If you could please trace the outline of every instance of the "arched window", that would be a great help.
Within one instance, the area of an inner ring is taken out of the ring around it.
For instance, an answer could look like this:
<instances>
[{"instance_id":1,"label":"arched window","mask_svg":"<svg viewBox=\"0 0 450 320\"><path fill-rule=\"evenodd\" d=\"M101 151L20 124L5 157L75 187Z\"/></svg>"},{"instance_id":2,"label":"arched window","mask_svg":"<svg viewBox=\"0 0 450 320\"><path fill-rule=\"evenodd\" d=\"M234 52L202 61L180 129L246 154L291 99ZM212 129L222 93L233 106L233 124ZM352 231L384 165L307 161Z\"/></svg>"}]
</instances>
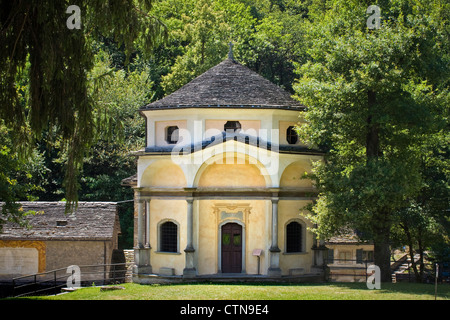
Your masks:
<instances>
[{"instance_id":1,"label":"arched window","mask_svg":"<svg viewBox=\"0 0 450 320\"><path fill-rule=\"evenodd\" d=\"M296 144L298 140L298 135L296 131L294 126L290 126L287 128L286 135L286 139L289 144Z\"/></svg>"},{"instance_id":2,"label":"arched window","mask_svg":"<svg viewBox=\"0 0 450 320\"><path fill-rule=\"evenodd\" d=\"M224 131L227 132L235 132L240 130L241 129L241 125L239 121L227 121L224 126Z\"/></svg>"},{"instance_id":3,"label":"arched window","mask_svg":"<svg viewBox=\"0 0 450 320\"><path fill-rule=\"evenodd\" d=\"M287 224L286 229L286 253L302 252L303 244L303 230L302 225L298 222L294 221Z\"/></svg>"},{"instance_id":4,"label":"arched window","mask_svg":"<svg viewBox=\"0 0 450 320\"><path fill-rule=\"evenodd\" d=\"M177 126L169 126L167 127L166 128L166 136L165 134L166 142L169 144L175 144L178 142L179 138L179 131Z\"/></svg>"},{"instance_id":5,"label":"arched window","mask_svg":"<svg viewBox=\"0 0 450 320\"><path fill-rule=\"evenodd\" d=\"M160 226L159 234L160 242L159 251L164 252L178 252L178 225L170 221L168 221L163 223Z\"/></svg>"}]
</instances>

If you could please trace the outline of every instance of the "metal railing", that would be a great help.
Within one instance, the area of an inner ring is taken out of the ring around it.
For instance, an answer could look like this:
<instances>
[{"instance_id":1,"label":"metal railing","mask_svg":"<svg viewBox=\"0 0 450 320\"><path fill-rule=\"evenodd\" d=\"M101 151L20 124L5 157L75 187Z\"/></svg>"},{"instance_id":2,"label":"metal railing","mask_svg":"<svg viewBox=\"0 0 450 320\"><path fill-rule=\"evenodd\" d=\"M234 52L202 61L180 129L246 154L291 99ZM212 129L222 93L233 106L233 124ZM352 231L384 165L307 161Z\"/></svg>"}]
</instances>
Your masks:
<instances>
[{"instance_id":1,"label":"metal railing","mask_svg":"<svg viewBox=\"0 0 450 320\"><path fill-rule=\"evenodd\" d=\"M62 288L67 287L68 279L72 274L67 272L68 268L62 268L40 273L17 277L12 279L13 287L12 297L17 297L33 295L55 295L61 293ZM101 285L123 283L126 281L128 267L130 266L130 263L117 263L115 264L91 265L78 266L80 269L80 286L83 287L95 285Z\"/></svg>"},{"instance_id":2,"label":"metal railing","mask_svg":"<svg viewBox=\"0 0 450 320\"><path fill-rule=\"evenodd\" d=\"M443 283L450 283L450 263L445 261L446 262L438 262L439 266L438 273L436 273L436 263L430 262L424 262L423 265L422 276L418 279L413 269L412 263L409 260L404 263L404 266L399 273L399 271L393 272L393 282L412 282L433 283L436 279L436 274L438 282ZM419 271L421 267L420 265L417 261L416 266Z\"/></svg>"},{"instance_id":3,"label":"metal railing","mask_svg":"<svg viewBox=\"0 0 450 320\"><path fill-rule=\"evenodd\" d=\"M332 281L355 281L366 282L371 273L367 272L368 267L375 264L373 260L349 259L333 259L331 260L325 261L327 266L327 280ZM401 264L391 264L392 282L398 282L402 281L409 282L417 282L417 280L413 270L411 262L406 259L402 259ZM425 269L419 282L431 283L435 281L436 275L436 263L426 262L424 264ZM440 267L438 277L438 282L450 283L450 262L439 262ZM403 270L401 265L407 265ZM402 271L398 273L398 269L402 269Z\"/></svg>"}]
</instances>

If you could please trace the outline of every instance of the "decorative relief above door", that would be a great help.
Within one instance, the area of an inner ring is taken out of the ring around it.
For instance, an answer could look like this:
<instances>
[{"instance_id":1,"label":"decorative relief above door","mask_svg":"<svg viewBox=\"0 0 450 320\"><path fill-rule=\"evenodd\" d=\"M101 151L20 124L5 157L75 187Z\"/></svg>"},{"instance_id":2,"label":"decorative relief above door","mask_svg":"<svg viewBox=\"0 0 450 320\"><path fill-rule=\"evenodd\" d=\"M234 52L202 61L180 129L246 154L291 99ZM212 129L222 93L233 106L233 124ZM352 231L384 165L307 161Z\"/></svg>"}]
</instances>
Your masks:
<instances>
[{"instance_id":1,"label":"decorative relief above door","mask_svg":"<svg viewBox=\"0 0 450 320\"><path fill-rule=\"evenodd\" d=\"M248 222L248 217L251 212L250 204L246 203L239 203L241 204L233 203L218 203L213 206L213 214L215 214L218 224L228 220L239 221L245 224Z\"/></svg>"}]
</instances>

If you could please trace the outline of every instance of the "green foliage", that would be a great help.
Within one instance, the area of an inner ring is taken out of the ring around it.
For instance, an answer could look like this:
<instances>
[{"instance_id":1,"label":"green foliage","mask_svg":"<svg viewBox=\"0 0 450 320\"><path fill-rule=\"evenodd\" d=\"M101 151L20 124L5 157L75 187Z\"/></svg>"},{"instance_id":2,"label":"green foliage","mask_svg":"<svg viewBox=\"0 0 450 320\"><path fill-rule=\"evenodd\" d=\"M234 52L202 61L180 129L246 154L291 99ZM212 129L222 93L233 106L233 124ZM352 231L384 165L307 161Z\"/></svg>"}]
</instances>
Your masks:
<instances>
[{"instance_id":1,"label":"green foliage","mask_svg":"<svg viewBox=\"0 0 450 320\"><path fill-rule=\"evenodd\" d=\"M234 58L241 63L258 72L268 79L292 92L292 82L295 76L293 61L301 61L304 57L304 48L302 44L302 31L300 27L302 23L302 16L288 11L282 12L278 9L253 2L236 0L223 0L217 1L205 0L199 1L187 0L179 1L165 0L155 4L154 14L164 20L170 31L168 44L164 46L165 54L169 52L175 54L174 59L169 60L170 65L166 69L167 73L162 74L161 86L166 94L171 93L197 76L220 62L227 57L229 41L233 43Z\"/></svg>"},{"instance_id":2,"label":"green foliage","mask_svg":"<svg viewBox=\"0 0 450 320\"><path fill-rule=\"evenodd\" d=\"M93 145L89 154L84 158L83 167L81 173L79 199L85 201L123 201L133 199L133 192L131 188L121 186L122 180L136 173L135 160L130 153L141 148L145 143L145 122L137 110L149 100L153 93L149 69L139 56L135 57L130 67L133 71L111 68L112 60L109 55L100 50L96 56L95 65L90 75L90 94L99 106L99 110L108 110L109 115L105 115L103 127L107 127L110 129L97 132L97 142ZM119 214L121 222L122 236L120 245L128 248L133 246L133 213L134 209L132 204L124 203L119 205Z\"/></svg>"},{"instance_id":3,"label":"green foliage","mask_svg":"<svg viewBox=\"0 0 450 320\"><path fill-rule=\"evenodd\" d=\"M66 29L68 1L35 3L0 1L0 33L0 116L8 133L1 137L0 200L8 203L4 210L20 214L12 205L14 201L27 199L54 200L67 199L70 207L76 199L115 201L129 200L133 197L131 189L119 186L121 180L135 173L135 162L128 152L140 149L144 143L144 121L136 111L139 107L174 91L225 58L231 40L235 59L287 90L295 93L300 101L309 107L301 132L306 143L327 150L326 160L315 165L314 177L321 196L311 208L318 233L327 238L347 227L358 228L367 237L385 234L391 224L394 239L405 239L405 230L399 224L408 225L412 234L425 233L433 236L426 240L427 247L448 240L448 191L449 163L448 158L449 72L450 51L449 28L450 5L444 1L406 0L395 1L293 0L181 0L141 1L125 0L120 6L111 1L81 2L82 30ZM378 3L382 13L382 29L369 31L366 27L367 6ZM124 205L122 231L132 228L132 207Z\"/></svg>"},{"instance_id":4,"label":"green foliage","mask_svg":"<svg viewBox=\"0 0 450 320\"><path fill-rule=\"evenodd\" d=\"M95 137L95 141L83 159L83 167L80 171L80 176L77 180L79 199L85 201L121 201L133 199L133 190L121 186L121 180L136 173L134 157L130 156L130 152L141 148L145 142L145 121L136 110L148 101L153 94L148 65L144 64L139 56L135 56L129 68L134 71L113 68L113 57L100 49L95 56L94 65L88 76L88 94L95 103L94 117L103 123L93 133ZM68 158L68 151L64 148L61 140L53 131L49 130L44 132L43 138L31 151L31 156L22 160L16 159L18 154L9 147L7 155L15 161L16 165L20 165L22 169L10 169L5 165L0 169L8 179L12 179L21 170L27 173L28 180L22 179L15 184L15 188L20 188L20 193L16 190L11 185L1 184L5 189L5 196L9 191L11 204L14 200L38 199L42 201L59 201L64 198L63 181L61 173ZM133 207L127 203L119 204L119 215L121 220L122 234L121 246L132 247L133 222ZM6 201L6 197L1 197L0 201ZM23 213L16 211L18 217ZM5 134L4 139L10 136Z\"/></svg>"},{"instance_id":5,"label":"green foliage","mask_svg":"<svg viewBox=\"0 0 450 320\"><path fill-rule=\"evenodd\" d=\"M422 148L421 165L421 175L422 179L421 190L417 196L409 199L406 205L398 210L395 217L398 223L394 225L392 230L393 240L393 245L400 246L407 245L410 256L419 255L419 263L413 263L413 268L417 279L421 281L424 270L423 261L427 250L428 258L437 261L448 261L450 257L449 253L450 243L450 211L448 210L450 202L450 188L449 184L450 178L449 143L443 145L442 141L448 141L448 134L441 131L434 135L425 137Z\"/></svg>"},{"instance_id":6,"label":"green foliage","mask_svg":"<svg viewBox=\"0 0 450 320\"><path fill-rule=\"evenodd\" d=\"M298 66L299 79L294 86L300 101L309 107L306 117L307 124L299 129L307 143L324 148L328 152L324 161L317 164L314 175L320 194L317 202L312 208L312 218L318 225L317 232L326 238L346 228L358 229L375 241L375 263L383 268L381 260L377 261L389 244L390 227L396 222L396 213L399 209L407 207L411 199L419 195L423 184L421 161L425 137L435 134L448 126L448 104L449 56L444 47L448 46L442 24L432 19L442 7L424 7L421 1L399 1L395 3L382 3L383 20L381 29L371 30L366 29L367 3L346 2L337 0L326 2L331 5L323 11L310 12L310 20L305 26L309 57L306 63ZM388 260L385 265L388 278Z\"/></svg>"},{"instance_id":7,"label":"green foliage","mask_svg":"<svg viewBox=\"0 0 450 320\"><path fill-rule=\"evenodd\" d=\"M182 2L183 5L174 6L168 5L172 1L162 2L160 10L164 10L164 12L157 12L163 16L169 14L166 10L170 10L170 17L169 20L172 27L170 37L173 39L181 40L185 45L183 49L183 54L178 56L169 73L162 78L162 85L166 94L171 93L197 76L220 62L225 58L228 51L228 42L236 38L236 40L250 30L252 21L248 10L242 5L235 1L214 1L208 0L196 1L188 0Z\"/></svg>"},{"instance_id":8,"label":"green foliage","mask_svg":"<svg viewBox=\"0 0 450 320\"><path fill-rule=\"evenodd\" d=\"M136 173L135 158L130 153L141 148L145 143L145 122L137 110L148 101L153 94L149 68L140 56L136 56L129 66L129 70L111 68L113 63L111 57L103 51L99 51L96 56L96 62L90 77L98 80L90 82L90 91L100 110L107 109L109 113L105 118L105 123L111 129L98 132L98 140L84 160L80 183L80 199L86 201L124 201L133 199L133 192L131 188L121 186L122 180ZM133 203L119 203L119 211L122 233L120 244L123 247L129 248L133 246Z\"/></svg>"},{"instance_id":9,"label":"green foliage","mask_svg":"<svg viewBox=\"0 0 450 320\"><path fill-rule=\"evenodd\" d=\"M45 173L46 169L43 163L43 155L35 150L31 153L30 157L33 161L20 157L13 151L11 133L4 125L1 120L0 125L0 202L3 202L0 214L0 233L5 222L14 222L22 226L29 226L24 216L34 212L23 212L20 205L16 200L23 200L32 201L36 199L31 195L38 190L43 190L41 179Z\"/></svg>"},{"instance_id":10,"label":"green foliage","mask_svg":"<svg viewBox=\"0 0 450 320\"><path fill-rule=\"evenodd\" d=\"M325 147L329 152L327 161L319 166L318 177L323 178L325 191L346 190L349 201L348 207L369 210L379 207L396 208L409 195L416 193L420 187L418 170L420 163L418 158L423 135L443 128L446 118L442 119L442 114L447 113L444 97L449 93L439 87L440 81L448 79L445 63L436 48L442 40L438 34L429 34L430 27L425 22L415 20L406 25L394 17L384 22L383 27L373 32L365 31L364 11L366 7L362 5L349 6L324 12L320 22L314 21L307 26L311 44L309 52L311 60L297 68L301 78L295 85L299 99L310 107L306 117L308 125L302 127L303 136L309 143ZM366 150L368 128L376 125L379 132L379 153L374 161L368 161ZM372 106L368 103L368 91L376 92L376 104ZM430 56L434 57L434 65L426 64ZM347 15L355 11L362 15ZM343 203L342 198L336 202Z\"/></svg>"},{"instance_id":11,"label":"green foliage","mask_svg":"<svg viewBox=\"0 0 450 320\"><path fill-rule=\"evenodd\" d=\"M154 17L148 14L151 7L151 1L145 0L141 1L127 0L118 5L113 1L78 1L82 16L82 28L72 30L66 27L68 1L12 2L3 0L0 4L1 47L0 52L0 115L8 128L12 128L18 143L25 150L32 138L40 139L45 131L50 130L54 132L66 153L64 187L69 209L77 199L77 178L81 169L84 155L95 140L95 134L105 123L103 115L108 113L95 110L96 106L88 92L88 74L94 63L93 41L99 33L113 38L124 46L125 53L130 53L135 43L148 50L155 45L157 40L164 37L165 30L162 24ZM15 80L25 69L29 63L27 75L29 82L29 96L25 104L22 103Z\"/></svg>"}]
</instances>

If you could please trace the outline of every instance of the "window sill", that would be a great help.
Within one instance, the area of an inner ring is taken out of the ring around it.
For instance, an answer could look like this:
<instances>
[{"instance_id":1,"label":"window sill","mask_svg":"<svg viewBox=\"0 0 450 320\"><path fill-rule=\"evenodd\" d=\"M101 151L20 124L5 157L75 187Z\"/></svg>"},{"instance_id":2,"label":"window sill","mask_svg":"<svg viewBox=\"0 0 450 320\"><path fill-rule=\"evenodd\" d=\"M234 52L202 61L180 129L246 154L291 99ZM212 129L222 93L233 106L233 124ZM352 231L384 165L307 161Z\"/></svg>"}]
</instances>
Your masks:
<instances>
[{"instance_id":1,"label":"window sill","mask_svg":"<svg viewBox=\"0 0 450 320\"><path fill-rule=\"evenodd\" d=\"M159 251L155 251L155 253L159 254L174 255L181 255L181 252L171 252Z\"/></svg>"},{"instance_id":2,"label":"window sill","mask_svg":"<svg viewBox=\"0 0 450 320\"><path fill-rule=\"evenodd\" d=\"M310 253L308 252L283 252L283 255L304 255Z\"/></svg>"}]
</instances>

